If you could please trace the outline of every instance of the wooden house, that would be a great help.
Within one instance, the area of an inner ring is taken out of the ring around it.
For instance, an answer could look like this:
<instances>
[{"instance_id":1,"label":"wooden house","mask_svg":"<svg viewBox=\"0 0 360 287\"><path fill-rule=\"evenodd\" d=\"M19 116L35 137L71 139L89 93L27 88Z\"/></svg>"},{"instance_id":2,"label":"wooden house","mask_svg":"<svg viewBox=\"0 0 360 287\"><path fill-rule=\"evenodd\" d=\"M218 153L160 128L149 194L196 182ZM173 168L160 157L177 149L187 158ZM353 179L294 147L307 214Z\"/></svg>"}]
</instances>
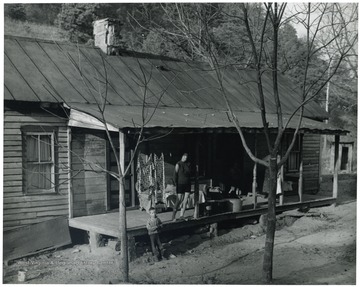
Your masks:
<instances>
[{"instance_id":1,"label":"wooden house","mask_svg":"<svg viewBox=\"0 0 360 287\"><path fill-rule=\"evenodd\" d=\"M254 183L260 188L260 173L254 173L254 164L245 152L235 128L227 116L225 105L216 87L216 81L211 70L204 63L186 63L173 59L116 49L103 43L111 43L110 39L96 38L96 43L102 43L101 48L24 38L6 36L4 42L4 139L3 218L4 233L56 219L60 217L70 221L71 226L87 230L82 223L70 220L88 216L105 214L118 208L118 184L105 170L116 170L114 154L105 131L104 121L124 164L128 162L134 151L136 136L143 121L143 114L148 121L145 126L143 134L157 138L141 145L139 150L146 154L163 154L165 159L165 177L171 177L172 168L184 150L189 152L201 178L210 179L217 184L226 183L230 165L236 162L240 165L240 187L245 194L252 194ZM299 178L301 182L301 193L316 193L319 185L320 134L335 135L338 143L339 135L346 133L322 122L328 116L316 103L312 102L306 105L298 141L284 170L285 179L293 182L293 190L297 195ZM260 157L266 156L259 109L253 96L256 92L255 72L250 70L237 71L229 68L225 73L224 84L231 106L243 127L249 147ZM285 121L300 103L297 93L286 79L281 78L279 86ZM264 77L265 98L270 129L275 129L277 124L275 106L271 97L271 79ZM126 180L126 204L130 208L138 205L135 183L136 168L134 163ZM282 142L285 149L297 122L297 116L288 125L289 137ZM115 236L118 230L106 231L99 226L97 232ZM103 114L99 109L104 102L106 107ZM109 37L98 28L99 34ZM106 81L109 85L100 85Z\"/></svg>"}]
</instances>

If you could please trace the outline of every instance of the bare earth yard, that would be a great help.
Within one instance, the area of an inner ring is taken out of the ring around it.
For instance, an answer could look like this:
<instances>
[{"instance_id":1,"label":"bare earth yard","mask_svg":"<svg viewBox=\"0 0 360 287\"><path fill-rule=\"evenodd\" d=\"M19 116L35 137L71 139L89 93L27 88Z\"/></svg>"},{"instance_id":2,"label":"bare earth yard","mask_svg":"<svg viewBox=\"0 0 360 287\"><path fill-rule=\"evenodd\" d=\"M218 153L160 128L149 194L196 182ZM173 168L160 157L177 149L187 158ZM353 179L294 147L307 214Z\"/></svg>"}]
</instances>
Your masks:
<instances>
[{"instance_id":1,"label":"bare earth yard","mask_svg":"<svg viewBox=\"0 0 360 287\"><path fill-rule=\"evenodd\" d=\"M286 216L280 216L278 220L279 229L276 233L276 242L274 258L274 284L356 284L356 200L350 200L336 207L332 206L312 209L305 216L297 217L298 212L291 212ZM202 233L182 236L165 244L168 258L158 262L154 262L151 256L145 253L130 264L130 283L142 284L261 284L261 276L263 249L265 238L260 224L250 224L240 228L221 230L218 237L210 239L207 233ZM26 283L32 284L71 283L78 283L82 284L93 283L103 284L118 283L119 265L117 260L119 253L114 250L114 245L100 248L94 252L90 252L88 245L84 244L19 260L8 266L4 267L4 283L18 283L18 270L25 270L27 278Z\"/></svg>"}]
</instances>

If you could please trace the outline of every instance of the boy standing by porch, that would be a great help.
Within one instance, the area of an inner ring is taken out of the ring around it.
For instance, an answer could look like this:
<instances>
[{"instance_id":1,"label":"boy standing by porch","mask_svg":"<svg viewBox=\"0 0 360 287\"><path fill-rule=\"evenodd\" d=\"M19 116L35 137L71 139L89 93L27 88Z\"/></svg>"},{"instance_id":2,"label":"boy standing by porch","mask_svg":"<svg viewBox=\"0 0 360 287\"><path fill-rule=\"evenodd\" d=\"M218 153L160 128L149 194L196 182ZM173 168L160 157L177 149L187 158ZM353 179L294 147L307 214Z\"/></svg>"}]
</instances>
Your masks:
<instances>
[{"instance_id":1,"label":"boy standing by porch","mask_svg":"<svg viewBox=\"0 0 360 287\"><path fill-rule=\"evenodd\" d=\"M161 221L157 216L154 208L150 208L149 211L150 218L148 220L146 226L148 230L148 233L150 237L152 252L155 257L155 260L158 260L161 254L161 258L163 255L163 249L161 241L160 242L159 231L162 227L162 223Z\"/></svg>"}]
</instances>

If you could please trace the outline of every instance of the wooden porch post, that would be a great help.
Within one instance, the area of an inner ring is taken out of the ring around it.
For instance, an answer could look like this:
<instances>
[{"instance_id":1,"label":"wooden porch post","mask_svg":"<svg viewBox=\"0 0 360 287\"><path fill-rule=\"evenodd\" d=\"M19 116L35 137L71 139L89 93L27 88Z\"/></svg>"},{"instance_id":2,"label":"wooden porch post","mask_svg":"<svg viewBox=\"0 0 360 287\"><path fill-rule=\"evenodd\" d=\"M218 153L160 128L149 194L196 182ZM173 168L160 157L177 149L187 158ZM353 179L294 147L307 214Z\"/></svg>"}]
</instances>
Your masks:
<instances>
[{"instance_id":1,"label":"wooden porch post","mask_svg":"<svg viewBox=\"0 0 360 287\"><path fill-rule=\"evenodd\" d=\"M339 135L335 135L335 144L334 161L334 165L333 184L333 198L337 199L338 195L338 172L340 163L339 156L339 147L340 137Z\"/></svg>"},{"instance_id":2,"label":"wooden porch post","mask_svg":"<svg viewBox=\"0 0 360 287\"><path fill-rule=\"evenodd\" d=\"M303 202L303 136L305 135L301 134L300 135L300 152L299 159L300 157L299 173L298 188L299 202Z\"/></svg>"},{"instance_id":3,"label":"wooden porch post","mask_svg":"<svg viewBox=\"0 0 360 287\"><path fill-rule=\"evenodd\" d=\"M71 172L72 168L71 153L71 128L69 127L67 127L67 146L68 168L68 193L69 199L68 197L69 203L69 219L72 218L73 218L73 199L72 180L72 176Z\"/></svg>"},{"instance_id":4,"label":"wooden porch post","mask_svg":"<svg viewBox=\"0 0 360 287\"><path fill-rule=\"evenodd\" d=\"M133 160L131 163L131 176L131 205L134 207L136 203L135 202L136 193L135 186L135 165ZM131 148L130 154L130 158L132 158L134 154L134 150L132 149Z\"/></svg>"},{"instance_id":5,"label":"wooden porch post","mask_svg":"<svg viewBox=\"0 0 360 287\"><path fill-rule=\"evenodd\" d=\"M257 205L257 197L256 193L257 183L257 163L255 162L254 161L253 174L252 190L254 209L256 209ZM255 146L254 155L257 156L257 133L255 133Z\"/></svg>"},{"instance_id":6,"label":"wooden porch post","mask_svg":"<svg viewBox=\"0 0 360 287\"><path fill-rule=\"evenodd\" d=\"M194 201L194 218L199 218L199 179L198 181L199 173L199 161L200 161L199 157L200 145L199 140L200 142L199 135L200 134L197 134L196 139L196 161L195 182Z\"/></svg>"},{"instance_id":7,"label":"wooden porch post","mask_svg":"<svg viewBox=\"0 0 360 287\"><path fill-rule=\"evenodd\" d=\"M283 205L284 203L284 191L283 187L284 173L284 167L283 164L280 168L280 174L281 184L280 182L281 186L281 194L279 196L279 205Z\"/></svg>"},{"instance_id":8,"label":"wooden porch post","mask_svg":"<svg viewBox=\"0 0 360 287\"><path fill-rule=\"evenodd\" d=\"M129 282L129 271L128 248L127 228L126 215L125 191L124 183L125 157L125 134L119 129L119 156L121 172L119 172L119 176L121 173L121 177L119 183L119 226L121 246L121 255L120 259L121 263L120 262L122 278L124 282Z\"/></svg>"}]
</instances>

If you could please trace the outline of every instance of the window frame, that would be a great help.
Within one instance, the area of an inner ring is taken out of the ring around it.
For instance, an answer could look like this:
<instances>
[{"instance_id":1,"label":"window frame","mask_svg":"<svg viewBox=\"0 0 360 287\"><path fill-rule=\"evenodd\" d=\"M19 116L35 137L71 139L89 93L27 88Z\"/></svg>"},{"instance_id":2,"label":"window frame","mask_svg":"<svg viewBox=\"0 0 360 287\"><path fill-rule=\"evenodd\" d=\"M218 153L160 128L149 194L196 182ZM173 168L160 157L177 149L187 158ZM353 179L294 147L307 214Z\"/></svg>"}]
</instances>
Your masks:
<instances>
[{"instance_id":1,"label":"window frame","mask_svg":"<svg viewBox=\"0 0 360 287\"><path fill-rule=\"evenodd\" d=\"M57 133L57 129L52 127L37 127L30 126L26 127L23 127L22 131L23 143L23 191L25 195L55 194L57 193L57 173L56 169L58 152L55 145ZM27 177L28 165L32 165L51 164L51 175L50 173L51 181L51 186L49 189L35 188L29 188L27 185ZM39 154L39 158L37 163L29 162L27 159L27 147L28 143L27 138L29 136L37 136L37 146ZM41 148L40 144L40 136L45 136L50 136L51 154L51 162L41 162L40 157L40 152Z\"/></svg>"},{"instance_id":2,"label":"window frame","mask_svg":"<svg viewBox=\"0 0 360 287\"><path fill-rule=\"evenodd\" d=\"M338 173L352 173L353 171L352 161L353 159L353 150L354 144L350 142L340 142L339 145L339 161L340 161ZM348 156L347 160L346 169L341 169L341 163L343 159L343 149L344 147L348 148Z\"/></svg>"},{"instance_id":3,"label":"window frame","mask_svg":"<svg viewBox=\"0 0 360 287\"><path fill-rule=\"evenodd\" d=\"M297 137L294 144L293 148L290 153L289 156L286 161L286 172L289 173L298 173L300 169L301 155L301 145L300 141L301 141L300 133L299 133L295 136ZM297 165L296 169L290 169L289 166L289 162L292 155L296 155L297 161L296 165ZM293 134L287 134L287 142L286 140L287 146L286 146L287 148L290 144L292 139Z\"/></svg>"}]
</instances>

